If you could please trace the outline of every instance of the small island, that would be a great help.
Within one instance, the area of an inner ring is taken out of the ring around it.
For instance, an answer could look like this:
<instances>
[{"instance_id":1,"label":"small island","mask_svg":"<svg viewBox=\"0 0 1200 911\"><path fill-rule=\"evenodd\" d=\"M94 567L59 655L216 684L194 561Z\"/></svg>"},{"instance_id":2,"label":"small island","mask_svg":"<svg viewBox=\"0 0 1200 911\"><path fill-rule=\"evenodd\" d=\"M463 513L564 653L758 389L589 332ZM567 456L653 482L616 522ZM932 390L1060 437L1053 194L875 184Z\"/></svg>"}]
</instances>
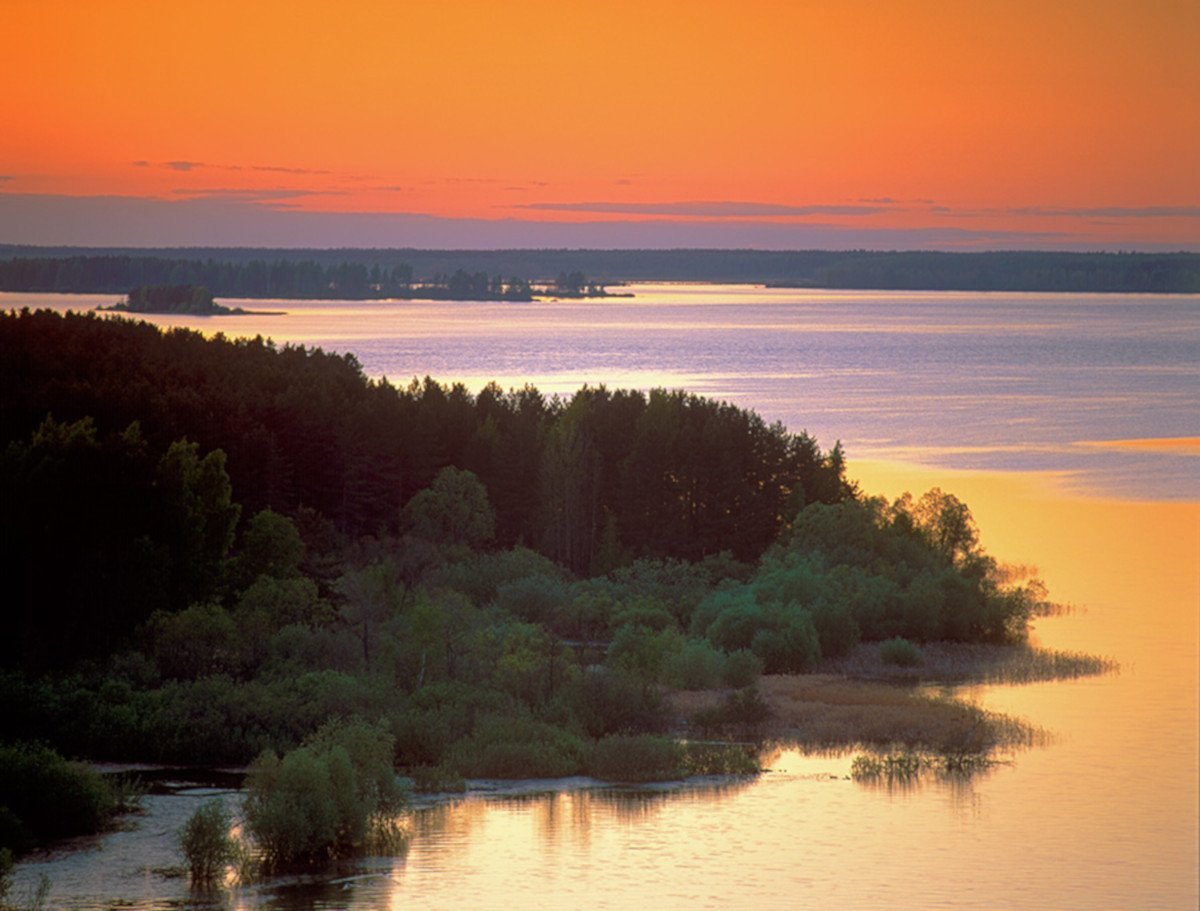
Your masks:
<instances>
[{"instance_id":1,"label":"small island","mask_svg":"<svg viewBox=\"0 0 1200 911\"><path fill-rule=\"evenodd\" d=\"M243 315L248 312L241 308L230 308L216 303L211 292L203 286L184 284L172 285L141 285L130 291L126 299L110 307L99 307L100 310L145 314L173 314L195 316L226 315Z\"/></svg>"}]
</instances>

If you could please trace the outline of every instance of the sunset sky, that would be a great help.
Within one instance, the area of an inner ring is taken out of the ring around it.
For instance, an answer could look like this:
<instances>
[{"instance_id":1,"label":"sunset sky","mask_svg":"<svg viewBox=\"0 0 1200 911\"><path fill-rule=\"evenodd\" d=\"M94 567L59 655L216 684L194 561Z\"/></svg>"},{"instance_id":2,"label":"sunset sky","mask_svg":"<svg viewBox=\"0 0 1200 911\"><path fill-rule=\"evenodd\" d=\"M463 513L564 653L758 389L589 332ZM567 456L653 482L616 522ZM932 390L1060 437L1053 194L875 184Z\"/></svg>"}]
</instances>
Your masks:
<instances>
[{"instance_id":1,"label":"sunset sky","mask_svg":"<svg viewBox=\"0 0 1200 911\"><path fill-rule=\"evenodd\" d=\"M126 0L0 0L0 244L493 247L497 246L1200 250L1200 9L1197 0L945 0L810 2L391 2L130 2Z\"/></svg>"}]
</instances>

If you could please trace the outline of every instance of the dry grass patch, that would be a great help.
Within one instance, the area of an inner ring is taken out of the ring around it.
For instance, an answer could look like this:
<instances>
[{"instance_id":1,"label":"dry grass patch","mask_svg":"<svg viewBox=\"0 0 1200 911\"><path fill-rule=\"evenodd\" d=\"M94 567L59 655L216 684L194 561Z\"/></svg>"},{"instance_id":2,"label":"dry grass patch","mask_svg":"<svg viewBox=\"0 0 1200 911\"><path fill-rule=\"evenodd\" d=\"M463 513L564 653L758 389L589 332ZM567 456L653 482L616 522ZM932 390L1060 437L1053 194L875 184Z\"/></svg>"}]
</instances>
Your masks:
<instances>
[{"instance_id":1,"label":"dry grass patch","mask_svg":"<svg viewBox=\"0 0 1200 911\"><path fill-rule=\"evenodd\" d=\"M1045 735L1022 721L985 710L961 700L886 683L856 680L824 675L772 676L762 678L759 690L771 713L761 732L772 739L791 741L808 748L896 747L945 753L986 753L997 748L1031 744ZM679 716L688 718L718 703L724 694L717 691L673 694L671 704Z\"/></svg>"},{"instance_id":2,"label":"dry grass patch","mask_svg":"<svg viewBox=\"0 0 1200 911\"><path fill-rule=\"evenodd\" d=\"M997 645L944 642L933 642L920 645L923 660L920 666L904 667L886 663L881 659L879 643L862 643L844 658L824 660L817 670L829 674L874 680L914 682L975 683L1025 683L1061 679L1071 679L1117 672L1120 666L1115 660L1078 652L1041 649L1026 645Z\"/></svg>"}]
</instances>

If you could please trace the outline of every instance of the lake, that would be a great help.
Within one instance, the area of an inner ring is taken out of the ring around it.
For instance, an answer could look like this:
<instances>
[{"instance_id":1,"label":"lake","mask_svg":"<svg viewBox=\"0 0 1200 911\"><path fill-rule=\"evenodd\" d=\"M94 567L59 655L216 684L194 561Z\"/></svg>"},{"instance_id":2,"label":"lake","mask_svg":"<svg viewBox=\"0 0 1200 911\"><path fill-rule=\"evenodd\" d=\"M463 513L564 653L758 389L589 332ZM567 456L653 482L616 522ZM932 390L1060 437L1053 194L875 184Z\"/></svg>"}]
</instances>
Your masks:
<instances>
[{"instance_id":1,"label":"lake","mask_svg":"<svg viewBox=\"0 0 1200 911\"><path fill-rule=\"evenodd\" d=\"M987 549L1003 561L1036 565L1055 599L1074 610L1036 623L1037 643L1115 657L1121 673L1073 681L960 689L987 708L1018 715L1048 730L1051 740L970 781L925 779L911 787L869 786L847 779L851 755L807 756L785 748L755 782L633 789L540 783L419 806L412 814L413 839L405 858L368 860L317 882L274 883L210 895L190 894L186 882L152 872L178 863L171 835L208 791L189 789L151 797L132 831L111 833L18 867L17 893L50 875L52 907L398 908L508 908L533 903L549 908L1195 908L1200 901L1198 795L1200 717L1200 297L815 291L740 286L632 285L633 299L529 303L222 301L249 309L286 310L286 315L195 318L151 317L151 322L353 352L367 373L401 383L425 375L477 389L488 380L568 394L582 384L680 388L729 400L815 436L825 449L840 438L862 489L891 496L940 485L971 505ZM113 297L0 294L0 307L90 308Z\"/></svg>"}]
</instances>

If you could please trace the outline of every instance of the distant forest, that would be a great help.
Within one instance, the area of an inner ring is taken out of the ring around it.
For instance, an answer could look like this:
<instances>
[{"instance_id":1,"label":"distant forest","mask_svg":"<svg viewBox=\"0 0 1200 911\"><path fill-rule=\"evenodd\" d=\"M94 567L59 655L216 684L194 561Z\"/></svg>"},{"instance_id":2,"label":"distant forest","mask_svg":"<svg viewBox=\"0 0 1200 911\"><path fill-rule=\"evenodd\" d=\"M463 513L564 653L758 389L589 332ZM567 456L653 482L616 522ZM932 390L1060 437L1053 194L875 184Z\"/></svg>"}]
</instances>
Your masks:
<instances>
[{"instance_id":1,"label":"distant forest","mask_svg":"<svg viewBox=\"0 0 1200 911\"><path fill-rule=\"evenodd\" d=\"M548 282L569 295L563 276L583 276L596 285L643 280L728 282L839 289L1171 293L1200 293L1200 254L1013 252L961 253L925 252L698 250L475 250L357 249L175 248L163 249L0 246L0 290L32 292L121 293L142 284L191 284L204 286L220 297L398 298L428 296L455 299L529 299L533 282Z\"/></svg>"}]
</instances>

